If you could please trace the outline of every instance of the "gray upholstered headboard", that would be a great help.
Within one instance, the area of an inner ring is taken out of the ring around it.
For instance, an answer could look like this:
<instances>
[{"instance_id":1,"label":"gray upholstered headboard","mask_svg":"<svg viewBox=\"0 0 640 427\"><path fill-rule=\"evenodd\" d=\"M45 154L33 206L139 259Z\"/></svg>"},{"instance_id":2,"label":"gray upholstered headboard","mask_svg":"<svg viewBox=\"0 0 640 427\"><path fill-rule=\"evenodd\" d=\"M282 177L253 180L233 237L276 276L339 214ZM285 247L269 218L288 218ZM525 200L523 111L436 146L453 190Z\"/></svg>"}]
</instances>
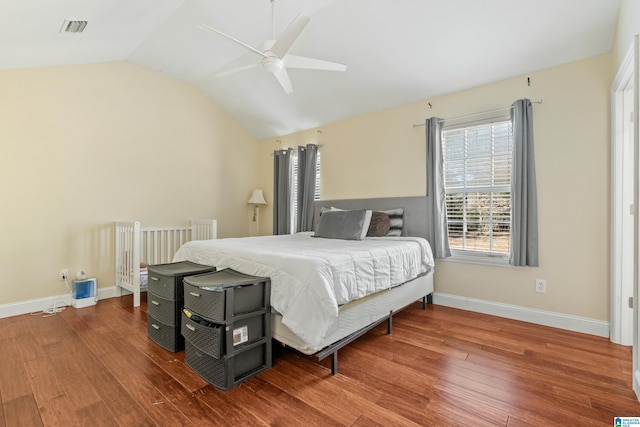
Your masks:
<instances>
[{"instance_id":1,"label":"gray upholstered headboard","mask_svg":"<svg viewBox=\"0 0 640 427\"><path fill-rule=\"evenodd\" d=\"M422 237L426 238L427 234L427 198L423 196L421 197L402 197L359 199L327 200L314 201L314 228L318 222L321 207L334 207L342 209L361 209L386 210L403 207L404 209L404 221L402 235Z\"/></svg>"}]
</instances>

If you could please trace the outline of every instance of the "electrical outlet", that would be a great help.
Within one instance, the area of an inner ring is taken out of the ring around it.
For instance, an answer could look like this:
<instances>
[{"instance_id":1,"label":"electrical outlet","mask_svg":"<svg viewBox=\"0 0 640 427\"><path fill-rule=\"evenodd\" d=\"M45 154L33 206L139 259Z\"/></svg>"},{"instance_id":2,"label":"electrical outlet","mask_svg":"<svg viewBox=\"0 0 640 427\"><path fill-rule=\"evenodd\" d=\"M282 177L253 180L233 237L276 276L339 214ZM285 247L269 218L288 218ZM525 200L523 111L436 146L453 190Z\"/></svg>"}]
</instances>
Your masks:
<instances>
[{"instance_id":1,"label":"electrical outlet","mask_svg":"<svg viewBox=\"0 0 640 427\"><path fill-rule=\"evenodd\" d=\"M536 279L535 282L535 292L540 293L546 293L546 280L542 279Z\"/></svg>"},{"instance_id":2,"label":"electrical outlet","mask_svg":"<svg viewBox=\"0 0 640 427\"><path fill-rule=\"evenodd\" d=\"M59 273L59 279L60 281L64 281L68 279L69 275L69 273L68 269L64 268L65 269L61 269Z\"/></svg>"}]
</instances>

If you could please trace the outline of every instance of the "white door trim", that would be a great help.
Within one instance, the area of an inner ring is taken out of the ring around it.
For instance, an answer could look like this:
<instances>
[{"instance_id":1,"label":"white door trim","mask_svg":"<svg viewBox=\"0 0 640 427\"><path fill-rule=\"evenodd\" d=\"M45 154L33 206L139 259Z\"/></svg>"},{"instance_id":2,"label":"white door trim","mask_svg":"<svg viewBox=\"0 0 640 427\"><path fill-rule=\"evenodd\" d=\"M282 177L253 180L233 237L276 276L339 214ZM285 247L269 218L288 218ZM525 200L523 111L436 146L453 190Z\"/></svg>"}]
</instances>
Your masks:
<instances>
[{"instance_id":1,"label":"white door trim","mask_svg":"<svg viewBox=\"0 0 640 427\"><path fill-rule=\"evenodd\" d=\"M611 94L611 279L611 299L610 338L612 342L624 345L633 345L632 313L629 313L628 302L628 297L633 295L633 283L629 276L632 271L627 270L625 283L625 268L633 270L633 257L625 259L625 242L628 250L628 243L622 238L634 229L629 217L629 184L633 192L633 182L629 183L629 179L633 180L633 150L629 151L629 146L625 147L625 129L628 133L628 118L625 113L625 93L628 99L628 92L633 86L634 64L634 50L632 45L620 66L612 85Z\"/></svg>"}]
</instances>

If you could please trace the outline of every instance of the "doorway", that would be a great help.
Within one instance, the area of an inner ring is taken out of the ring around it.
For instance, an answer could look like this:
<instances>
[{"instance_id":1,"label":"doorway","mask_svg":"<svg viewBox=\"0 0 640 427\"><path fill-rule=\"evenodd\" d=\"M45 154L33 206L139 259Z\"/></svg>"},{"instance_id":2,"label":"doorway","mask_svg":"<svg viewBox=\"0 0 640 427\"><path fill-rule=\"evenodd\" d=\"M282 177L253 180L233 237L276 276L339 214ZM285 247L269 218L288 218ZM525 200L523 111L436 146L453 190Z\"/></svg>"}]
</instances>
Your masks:
<instances>
[{"instance_id":1,"label":"doorway","mask_svg":"<svg viewBox=\"0 0 640 427\"><path fill-rule=\"evenodd\" d=\"M612 106L611 127L612 131L611 154L611 296L610 340L615 343L633 346L633 389L640 399L640 361L639 346L640 328L638 322L638 301L640 282L639 268L640 264L640 206L640 150L638 146L638 75L638 38L636 34L631 48L622 63L612 86Z\"/></svg>"}]
</instances>

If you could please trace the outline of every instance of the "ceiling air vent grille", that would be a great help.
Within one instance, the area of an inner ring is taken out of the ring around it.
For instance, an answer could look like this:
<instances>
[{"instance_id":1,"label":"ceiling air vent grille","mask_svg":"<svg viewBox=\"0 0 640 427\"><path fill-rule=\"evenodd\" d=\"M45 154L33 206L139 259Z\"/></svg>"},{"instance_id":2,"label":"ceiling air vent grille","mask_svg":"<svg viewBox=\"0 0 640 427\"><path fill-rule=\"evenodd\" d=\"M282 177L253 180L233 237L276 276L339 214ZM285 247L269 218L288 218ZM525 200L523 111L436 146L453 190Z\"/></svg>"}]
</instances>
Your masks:
<instances>
[{"instance_id":1,"label":"ceiling air vent grille","mask_svg":"<svg viewBox=\"0 0 640 427\"><path fill-rule=\"evenodd\" d=\"M62 27L61 32L66 33L82 33L85 28L88 22L84 20L65 20Z\"/></svg>"}]
</instances>

